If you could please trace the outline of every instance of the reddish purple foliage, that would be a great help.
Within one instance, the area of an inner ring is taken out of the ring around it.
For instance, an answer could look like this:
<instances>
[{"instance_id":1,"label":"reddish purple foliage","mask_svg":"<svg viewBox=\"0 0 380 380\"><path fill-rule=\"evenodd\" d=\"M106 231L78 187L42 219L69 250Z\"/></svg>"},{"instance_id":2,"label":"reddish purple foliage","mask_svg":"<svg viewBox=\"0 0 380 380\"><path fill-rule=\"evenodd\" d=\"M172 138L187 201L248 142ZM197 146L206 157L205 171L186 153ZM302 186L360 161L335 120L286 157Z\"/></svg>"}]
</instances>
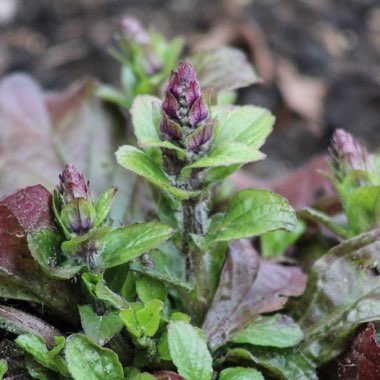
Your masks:
<instances>
[{"instance_id":1,"label":"reddish purple foliage","mask_svg":"<svg viewBox=\"0 0 380 380\"><path fill-rule=\"evenodd\" d=\"M173 372L169 371L161 371L154 374L155 377L160 380L184 380L184 378L177 374Z\"/></svg>"},{"instance_id":2,"label":"reddish purple foliage","mask_svg":"<svg viewBox=\"0 0 380 380\"><path fill-rule=\"evenodd\" d=\"M55 228L51 205L52 201L52 197L48 190L41 185L37 185L18 190L12 194L0 200L0 205L5 207L10 210L13 215L17 220L22 228L27 233L37 229L46 228Z\"/></svg>"},{"instance_id":3,"label":"reddish purple foliage","mask_svg":"<svg viewBox=\"0 0 380 380\"><path fill-rule=\"evenodd\" d=\"M223 344L232 336L261 314L275 311L281 309L285 304L289 296L300 296L304 291L306 284L306 275L297 267L285 266L261 260L259 256L248 240L238 240L230 243L230 247L221 275L220 282L212 303L202 327L211 347L216 348Z\"/></svg>"},{"instance_id":4,"label":"reddish purple foliage","mask_svg":"<svg viewBox=\"0 0 380 380\"><path fill-rule=\"evenodd\" d=\"M214 125L209 118L208 109L200 91L200 86L194 69L188 61L179 62L177 69L172 72L165 92L165 96L162 105L162 110L163 116L160 124L161 138L164 140L172 140L175 142L180 142L191 151L195 151L199 149L212 139ZM199 129L203 129L195 135L189 136L192 131L196 132ZM183 141L184 137L189 139Z\"/></svg>"},{"instance_id":5,"label":"reddish purple foliage","mask_svg":"<svg viewBox=\"0 0 380 380\"><path fill-rule=\"evenodd\" d=\"M376 380L380 379L380 346L377 341L375 327L373 323L369 323L359 329L345 353L339 358L323 368L320 375L325 379L334 380L338 379L351 380Z\"/></svg>"}]
</instances>

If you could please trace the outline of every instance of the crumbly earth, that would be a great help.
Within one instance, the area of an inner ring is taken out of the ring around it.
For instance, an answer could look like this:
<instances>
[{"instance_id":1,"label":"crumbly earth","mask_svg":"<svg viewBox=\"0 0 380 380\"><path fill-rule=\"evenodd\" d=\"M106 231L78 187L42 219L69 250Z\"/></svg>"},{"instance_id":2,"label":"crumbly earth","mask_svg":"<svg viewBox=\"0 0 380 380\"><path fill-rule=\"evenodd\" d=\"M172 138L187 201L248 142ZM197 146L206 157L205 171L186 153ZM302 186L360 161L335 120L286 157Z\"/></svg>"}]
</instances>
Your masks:
<instances>
[{"instance_id":1,"label":"crumbly earth","mask_svg":"<svg viewBox=\"0 0 380 380\"><path fill-rule=\"evenodd\" d=\"M270 159L254 166L256 175L266 178L282 175L292 168L300 166L324 150L334 128L344 128L366 142L371 149L376 149L380 142L380 64L380 0L193 0L56 0L2 0L0 10L0 76L18 70L31 72L46 88L62 88L85 75L93 75L101 80L118 84L118 65L106 52L121 15L128 14L140 18L143 23L169 36L181 34L188 40L187 51L229 43L244 49L254 64L263 80L263 84L242 90L239 95L241 103L255 103L269 108L277 117L275 129L264 149Z\"/></svg>"}]
</instances>

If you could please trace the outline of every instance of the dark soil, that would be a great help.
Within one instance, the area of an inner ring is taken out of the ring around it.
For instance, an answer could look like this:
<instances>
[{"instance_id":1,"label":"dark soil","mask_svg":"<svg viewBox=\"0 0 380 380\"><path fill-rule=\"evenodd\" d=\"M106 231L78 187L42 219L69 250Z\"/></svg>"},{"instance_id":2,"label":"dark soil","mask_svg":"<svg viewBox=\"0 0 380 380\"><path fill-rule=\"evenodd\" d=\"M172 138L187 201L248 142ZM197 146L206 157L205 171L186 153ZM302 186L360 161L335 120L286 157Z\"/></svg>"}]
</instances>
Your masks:
<instances>
[{"instance_id":1,"label":"dark soil","mask_svg":"<svg viewBox=\"0 0 380 380\"><path fill-rule=\"evenodd\" d=\"M118 64L107 54L107 47L122 15L128 14L138 17L145 24L169 36L182 34L188 42L187 51L229 43L244 49L256 67L263 80L262 85L244 89L240 94L240 102L267 106L277 117L275 131L264 148L270 159L254 167L257 174L266 177L281 175L290 168L299 167L313 156L325 151L332 129L345 128L366 142L372 150L378 148L380 137L380 0L166 0L18 0L1 0L17 7L14 15L0 14L0 76L18 70L31 72L46 88L62 88L85 75L93 75L105 82L118 83Z\"/></svg>"}]
</instances>

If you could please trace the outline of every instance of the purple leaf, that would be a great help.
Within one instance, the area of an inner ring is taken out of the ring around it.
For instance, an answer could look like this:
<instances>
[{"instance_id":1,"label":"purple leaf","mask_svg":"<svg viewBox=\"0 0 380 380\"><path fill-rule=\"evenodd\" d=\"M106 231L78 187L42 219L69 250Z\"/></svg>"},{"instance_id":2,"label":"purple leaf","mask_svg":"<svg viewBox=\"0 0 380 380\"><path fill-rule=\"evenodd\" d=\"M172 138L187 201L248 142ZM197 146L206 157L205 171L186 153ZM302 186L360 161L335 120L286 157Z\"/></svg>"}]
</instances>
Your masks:
<instances>
[{"instance_id":1,"label":"purple leaf","mask_svg":"<svg viewBox=\"0 0 380 380\"><path fill-rule=\"evenodd\" d=\"M114 152L124 136L126 132L117 130L101 105L94 95L96 87L94 81L86 81L73 86L63 92L46 94L30 76L15 74L4 78L0 83L0 196L12 192L18 188L25 187L31 184L40 183L50 190L54 188L58 176L66 163L73 163L79 171L85 173L90 182L95 194L100 194L111 182L119 187L120 191L128 185L127 183L115 183L114 174L118 168L114 156Z\"/></svg>"},{"instance_id":2,"label":"purple leaf","mask_svg":"<svg viewBox=\"0 0 380 380\"><path fill-rule=\"evenodd\" d=\"M13 333L20 334L32 334L37 335L43 338L50 347L55 347L54 336L62 336L62 333L44 321L40 319L29 314L9 306L0 305L0 324L7 330Z\"/></svg>"},{"instance_id":3,"label":"purple leaf","mask_svg":"<svg viewBox=\"0 0 380 380\"><path fill-rule=\"evenodd\" d=\"M47 228L56 229L53 217L51 205L52 201L52 197L48 190L41 185L36 185L21 189L14 193L0 200L0 205L6 207L13 215L17 220L23 230L28 233L36 229Z\"/></svg>"},{"instance_id":4,"label":"purple leaf","mask_svg":"<svg viewBox=\"0 0 380 380\"><path fill-rule=\"evenodd\" d=\"M208 121L204 126L198 128L187 137L187 146L190 151L194 151L197 150L212 139L213 135L214 124L212 121Z\"/></svg>"},{"instance_id":5,"label":"purple leaf","mask_svg":"<svg viewBox=\"0 0 380 380\"><path fill-rule=\"evenodd\" d=\"M271 312L282 308L287 301L287 297L302 295L306 282L306 277L298 267L289 267L263 261L248 241L240 240L231 243L221 275L221 279L212 303L202 327L208 339L210 346L214 349L222 345L232 336L261 314Z\"/></svg>"},{"instance_id":6,"label":"purple leaf","mask_svg":"<svg viewBox=\"0 0 380 380\"><path fill-rule=\"evenodd\" d=\"M178 73L178 77L180 81L184 84L188 84L189 83L197 80L197 76L195 71L191 63L190 62L185 60L186 61L181 61L178 65L176 72Z\"/></svg>"},{"instance_id":7,"label":"purple leaf","mask_svg":"<svg viewBox=\"0 0 380 380\"><path fill-rule=\"evenodd\" d=\"M176 99L171 92L167 91L165 94L165 97L162 103L162 109L164 113L168 116L172 118L176 118L178 117L177 112L178 104Z\"/></svg>"},{"instance_id":8,"label":"purple leaf","mask_svg":"<svg viewBox=\"0 0 380 380\"><path fill-rule=\"evenodd\" d=\"M186 100L189 107L190 108L191 108L195 101L197 99L201 97L201 94L199 85L198 81L194 80L195 81L190 82L185 94L186 96Z\"/></svg>"},{"instance_id":9,"label":"purple leaf","mask_svg":"<svg viewBox=\"0 0 380 380\"><path fill-rule=\"evenodd\" d=\"M376 333L374 324L368 323L357 332L350 344L345 353L331 363L327 365L321 370L320 377L327 380L344 379L367 380L376 380L380 378L380 346L376 339Z\"/></svg>"},{"instance_id":10,"label":"purple leaf","mask_svg":"<svg viewBox=\"0 0 380 380\"><path fill-rule=\"evenodd\" d=\"M206 105L202 97L200 97L195 100L189 112L189 119L190 125L195 129L196 125L206 119L207 119L208 115L208 110Z\"/></svg>"},{"instance_id":11,"label":"purple leaf","mask_svg":"<svg viewBox=\"0 0 380 380\"><path fill-rule=\"evenodd\" d=\"M153 375L159 380L185 380L184 378L177 374L171 371L159 371L161 372L157 372Z\"/></svg>"},{"instance_id":12,"label":"purple leaf","mask_svg":"<svg viewBox=\"0 0 380 380\"><path fill-rule=\"evenodd\" d=\"M164 140L172 140L170 139L177 140L181 140L182 138L183 133L181 127L174 121L170 119L164 114L161 122L160 125L161 138Z\"/></svg>"},{"instance_id":13,"label":"purple leaf","mask_svg":"<svg viewBox=\"0 0 380 380\"><path fill-rule=\"evenodd\" d=\"M41 186L33 186L19 191L3 199L0 204L0 288L3 296L5 295L9 298L32 300L46 305L64 318L72 319L77 314L76 309L77 295L71 291L70 285L62 281L52 280L45 274L31 255L28 249L26 238L27 233L40 228L50 228L54 226L52 219L50 194Z\"/></svg>"}]
</instances>

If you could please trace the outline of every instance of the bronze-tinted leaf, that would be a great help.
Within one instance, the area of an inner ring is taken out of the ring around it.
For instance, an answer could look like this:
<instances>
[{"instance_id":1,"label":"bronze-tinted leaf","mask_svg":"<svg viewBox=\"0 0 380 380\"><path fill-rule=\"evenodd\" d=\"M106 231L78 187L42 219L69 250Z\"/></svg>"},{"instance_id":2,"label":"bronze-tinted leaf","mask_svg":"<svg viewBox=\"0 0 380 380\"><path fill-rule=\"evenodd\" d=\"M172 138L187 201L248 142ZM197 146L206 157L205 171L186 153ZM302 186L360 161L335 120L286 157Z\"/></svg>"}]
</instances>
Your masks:
<instances>
[{"instance_id":1,"label":"bronze-tinted leaf","mask_svg":"<svg viewBox=\"0 0 380 380\"><path fill-rule=\"evenodd\" d=\"M14 194L4 198L0 204L0 297L28 300L44 304L57 313L61 314L63 318L76 315L76 309L77 295L71 291L69 284L62 281L52 280L45 274L31 255L28 249L26 238L27 233L39 228L53 227L51 212L51 201L48 191L41 186L35 186L20 190Z\"/></svg>"},{"instance_id":2,"label":"bronze-tinted leaf","mask_svg":"<svg viewBox=\"0 0 380 380\"><path fill-rule=\"evenodd\" d=\"M229 337L236 333L261 314L281 309L287 301L287 297L301 295L305 287L306 277L298 267L289 267L260 260L259 256L248 241L241 240L232 242L221 275L221 280L202 328L208 338L210 346L215 349L227 341Z\"/></svg>"},{"instance_id":3,"label":"bronze-tinted leaf","mask_svg":"<svg viewBox=\"0 0 380 380\"><path fill-rule=\"evenodd\" d=\"M128 194L128 176L118 174L123 170L117 165L114 155L115 148L124 142L125 130L111 118L94 95L96 86L92 80L76 84L63 92L46 94L30 76L19 74L15 74L4 78L0 83L0 196L29 185L39 183L52 190L58 180L58 176L66 163L74 164L89 180L95 195L99 194L111 183ZM128 197L116 199L115 215L121 220L120 210L124 210Z\"/></svg>"},{"instance_id":4,"label":"bronze-tinted leaf","mask_svg":"<svg viewBox=\"0 0 380 380\"><path fill-rule=\"evenodd\" d=\"M44 321L25 312L19 310L15 308L3 305L0 305L0 326L5 329L15 334L32 334L37 335L43 338L51 347L55 346L54 340L54 336L61 336L62 333Z\"/></svg>"},{"instance_id":5,"label":"bronze-tinted leaf","mask_svg":"<svg viewBox=\"0 0 380 380\"><path fill-rule=\"evenodd\" d=\"M380 378L380 346L376 339L376 332L374 324L368 323L359 329L344 354L323 368L320 373L320 378L327 380L344 379L367 380L376 380Z\"/></svg>"}]
</instances>

